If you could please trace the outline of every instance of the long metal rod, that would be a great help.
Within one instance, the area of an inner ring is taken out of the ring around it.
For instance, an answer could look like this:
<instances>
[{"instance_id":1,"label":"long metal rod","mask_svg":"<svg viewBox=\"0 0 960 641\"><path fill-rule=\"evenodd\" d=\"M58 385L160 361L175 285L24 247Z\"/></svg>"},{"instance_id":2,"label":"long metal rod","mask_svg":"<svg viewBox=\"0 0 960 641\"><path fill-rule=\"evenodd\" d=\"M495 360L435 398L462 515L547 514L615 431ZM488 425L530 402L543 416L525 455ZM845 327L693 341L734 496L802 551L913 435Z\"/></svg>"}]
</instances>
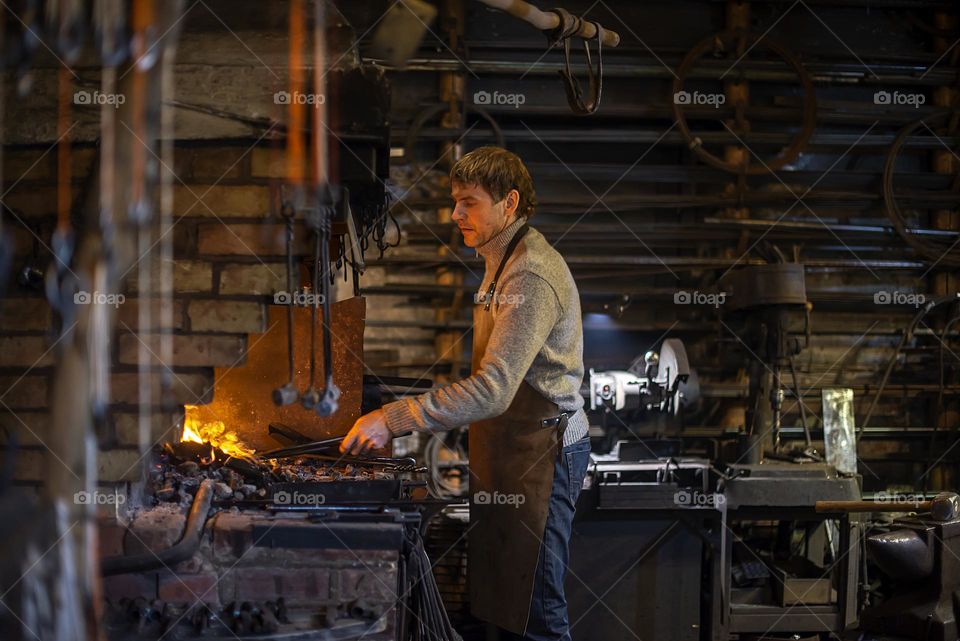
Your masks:
<instances>
[{"instance_id":1,"label":"long metal rod","mask_svg":"<svg viewBox=\"0 0 960 641\"><path fill-rule=\"evenodd\" d=\"M328 439L306 443L305 444L281 448L261 453L257 453L257 456L263 458L277 458L297 455L302 453L325 449L334 449L338 447L342 441L344 437L337 437Z\"/></svg>"},{"instance_id":2,"label":"long metal rod","mask_svg":"<svg viewBox=\"0 0 960 641\"><path fill-rule=\"evenodd\" d=\"M303 93L304 80L303 43L305 36L303 0L291 0L289 12L289 29L288 48L289 64L289 85L290 99L288 103L287 151L286 156L287 165L286 178L294 186L302 186L305 177L304 164L305 154L303 140L303 134L305 127L305 106L297 97Z\"/></svg>"},{"instance_id":3,"label":"long metal rod","mask_svg":"<svg viewBox=\"0 0 960 641\"><path fill-rule=\"evenodd\" d=\"M578 255L569 255L564 258L569 265L581 265L596 267L613 265L627 267L681 268L692 269L719 268L753 264L767 264L761 259L714 258L704 258L681 256L598 255L594 256ZM830 267L844 269L863 269L867 267L878 269L920 269L926 265L922 261L872 259L868 260L852 259L848 260L834 259L810 258L803 263L808 267ZM466 268L471 264L483 264L479 259L451 257L409 257L390 257L369 262L372 267L380 266L384 267L410 265L448 264L457 268Z\"/></svg>"},{"instance_id":4,"label":"long metal rod","mask_svg":"<svg viewBox=\"0 0 960 641\"><path fill-rule=\"evenodd\" d=\"M622 144L655 143L662 145L686 145L684 138L677 132L664 133L653 128L614 128L610 126L586 128L539 128L534 132L527 129L501 128L504 138L512 143L521 142L582 142L587 135L592 143ZM824 150L833 149L844 151L856 144L848 153L876 154L885 152L897 137L892 134L872 134L861 137L855 134L815 133L808 144L808 149ZM781 146L792 139L787 133L768 132L750 132L736 138L727 131L705 132L697 133L704 144L721 144L742 141L752 146L772 145ZM755 111L748 108L744 111L748 117L758 120L768 120L791 123L796 117L796 110L780 109L759 109ZM938 138L922 137L910 141L910 149L935 149L960 145L960 136L943 135ZM868 124L878 120L896 124L902 123L904 119L917 117L918 113L896 112L866 113L861 122ZM626 110L615 115L637 118L650 117L671 118L665 105L662 110L654 107ZM427 141L445 140L450 138L452 130L426 126L417 132L418 140ZM732 116L733 110L718 109L713 115L704 111L701 117L691 110L690 119L719 120ZM409 127L396 127L391 132L392 140L397 147L406 141ZM492 130L478 128L469 133L471 139L493 139L497 136ZM854 124L847 114L837 119L825 117L819 112L817 120L823 124L833 123ZM551 115L561 110L553 108L525 108L524 115ZM492 116L511 115L509 111L487 108ZM455 134L462 135L467 132L455 130ZM616 105L612 105L610 110L616 110Z\"/></svg>"},{"instance_id":5,"label":"long metal rod","mask_svg":"<svg viewBox=\"0 0 960 641\"><path fill-rule=\"evenodd\" d=\"M900 68L898 72L883 73L880 81L873 79L869 71L858 65L841 65L811 62L805 64L818 85L894 86L932 86L950 83L955 73L949 67L932 69L926 74L927 65L886 65ZM490 59L470 59L469 70L481 75L515 75L524 74L546 76L554 75L563 68L563 63L552 61L505 61ZM655 61L640 64L612 63L603 65L605 78L624 78L639 79L644 78L673 79L671 64L675 64L678 60L666 60L662 63ZM796 76L791 72L781 71L774 65L766 65L746 61L738 65L738 74L751 81L796 83ZM463 68L463 61L452 58L413 58L407 61L404 72L436 72L451 71ZM711 66L705 63L689 73L690 80L719 80L725 73L728 66L717 65ZM383 63L384 69L391 72L400 72L398 68Z\"/></svg>"},{"instance_id":6,"label":"long metal rod","mask_svg":"<svg viewBox=\"0 0 960 641\"><path fill-rule=\"evenodd\" d=\"M778 230L803 231L822 233L828 235L832 232L845 234L848 239L850 234L888 237L895 232L890 225L855 225L781 220L747 219L728 219L712 217L704 217L703 223L714 226L717 231L730 231L730 238L737 238L741 228L773 228ZM701 238L703 231L678 223L652 223L637 227L634 231L650 235L663 234L675 240L678 235L690 238ZM596 235L606 234L613 240L623 241L624 225L617 223L590 223L585 222L577 224L576 233L578 239L582 238L594 240ZM411 240L424 239L436 242L436 236L447 233L453 229L453 224L439 224L423 223L416 229L412 229L409 233ZM557 223L543 223L536 226L537 230L549 239L553 235L561 235L569 229L569 225ZM955 231L920 228L910 229L913 234L936 237L953 238L959 234ZM791 239L798 236L792 233Z\"/></svg>"},{"instance_id":7,"label":"long metal rod","mask_svg":"<svg viewBox=\"0 0 960 641\"><path fill-rule=\"evenodd\" d=\"M540 31L548 31L556 29L560 26L561 20L557 13L550 11L543 11L527 2L520 0L477 0L486 5L503 11L530 24ZM595 23L585 19L581 23L580 29L573 36L590 40L596 37L597 31ZM611 47L619 46L620 37L616 32L603 28L603 45Z\"/></svg>"},{"instance_id":8,"label":"long metal rod","mask_svg":"<svg viewBox=\"0 0 960 641\"><path fill-rule=\"evenodd\" d=\"M619 215L625 212L643 212L651 208L684 209L708 207L712 208L733 206L744 203L756 206L791 204L797 200L791 193L772 193L748 192L743 197L715 195L705 196L692 195L635 194L628 203L612 198L604 198L605 205ZM832 191L811 191L802 199L809 204L821 204L837 207L869 207L882 201L882 196L876 192ZM928 206L953 203L957 197L945 192L942 196L926 198L924 203ZM411 209L444 203L442 200L415 199L404 204ZM565 212L561 211L563 206L558 204L552 207L551 213L564 213L583 215L583 208L572 206ZM692 180L685 178L676 182L689 184ZM925 204L914 201L913 206L921 208ZM662 184L667 181L650 179L650 182L658 182ZM606 210L596 207L599 216Z\"/></svg>"},{"instance_id":9,"label":"long metal rod","mask_svg":"<svg viewBox=\"0 0 960 641\"><path fill-rule=\"evenodd\" d=\"M332 217L337 204L337 195L329 181L339 178L335 170L336 156L328 146L329 119L326 99L315 101L313 117L314 185L319 223L317 239L320 244L320 251L316 258L316 278L314 292L322 293L322 338L324 373L324 383L315 411L321 416L330 416L337 411L340 392L334 381L333 372L331 276L330 250ZM327 51L325 3L317 1L314 7L313 92L326 98ZM321 190L326 190L332 199L329 204L321 201ZM349 202L349 194L345 190L342 195L345 202ZM316 311L317 300L313 300L312 310ZM314 318L312 331L316 331L316 323Z\"/></svg>"}]
</instances>

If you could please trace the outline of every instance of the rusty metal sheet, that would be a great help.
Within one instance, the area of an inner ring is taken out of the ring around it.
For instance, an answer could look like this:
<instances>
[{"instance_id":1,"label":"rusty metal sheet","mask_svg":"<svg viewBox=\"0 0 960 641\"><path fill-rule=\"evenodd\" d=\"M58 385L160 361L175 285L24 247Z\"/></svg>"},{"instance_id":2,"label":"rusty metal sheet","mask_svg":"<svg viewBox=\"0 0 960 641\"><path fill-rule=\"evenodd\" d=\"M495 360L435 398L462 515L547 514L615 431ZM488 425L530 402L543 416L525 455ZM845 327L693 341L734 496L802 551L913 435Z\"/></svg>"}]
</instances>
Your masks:
<instances>
[{"instance_id":1,"label":"rusty metal sheet","mask_svg":"<svg viewBox=\"0 0 960 641\"><path fill-rule=\"evenodd\" d=\"M363 356L363 337L365 318L365 300L359 296L332 304L332 333L334 380L342 392L338 411L331 417L322 418L298 404L278 408L272 403L272 390L288 381L286 309L283 305L268 305L268 328L266 334L249 334L246 364L231 368L216 368L213 402L190 410L201 421L222 421L226 430L235 432L245 444L259 451L273 449L282 445L268 435L268 424L274 422L283 423L317 440L346 434L359 416L362 397ZM294 334L296 381L298 389L305 390L309 384L310 350L310 308L294 307ZM318 388L322 388L323 379L322 342L322 315L318 312L317 346Z\"/></svg>"}]
</instances>

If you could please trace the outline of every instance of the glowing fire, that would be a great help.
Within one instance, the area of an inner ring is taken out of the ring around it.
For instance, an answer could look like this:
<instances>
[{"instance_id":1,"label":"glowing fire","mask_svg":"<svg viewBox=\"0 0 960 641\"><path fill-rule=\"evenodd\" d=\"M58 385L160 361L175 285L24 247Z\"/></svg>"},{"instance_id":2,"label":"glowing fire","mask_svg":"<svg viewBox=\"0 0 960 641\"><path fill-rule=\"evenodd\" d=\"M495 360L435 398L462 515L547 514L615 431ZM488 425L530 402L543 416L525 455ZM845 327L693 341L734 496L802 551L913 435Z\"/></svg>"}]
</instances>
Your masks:
<instances>
[{"instance_id":1,"label":"glowing fire","mask_svg":"<svg viewBox=\"0 0 960 641\"><path fill-rule=\"evenodd\" d=\"M254 456L255 450L246 446L239 438L235 432L228 431L222 421L216 420L203 420L198 416L199 408L187 405L185 409L185 416L182 433L181 441L190 441L198 443L208 443L231 456L248 459Z\"/></svg>"}]
</instances>

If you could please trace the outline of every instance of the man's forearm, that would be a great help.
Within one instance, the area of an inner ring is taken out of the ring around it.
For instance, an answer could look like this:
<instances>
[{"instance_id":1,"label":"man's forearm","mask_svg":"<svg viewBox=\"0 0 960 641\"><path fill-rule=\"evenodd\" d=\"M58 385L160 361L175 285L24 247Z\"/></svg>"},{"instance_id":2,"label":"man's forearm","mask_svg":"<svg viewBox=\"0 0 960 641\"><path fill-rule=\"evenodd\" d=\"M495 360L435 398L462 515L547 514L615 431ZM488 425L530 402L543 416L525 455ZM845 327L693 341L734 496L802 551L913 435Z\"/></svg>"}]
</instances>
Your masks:
<instances>
[{"instance_id":1,"label":"man's forearm","mask_svg":"<svg viewBox=\"0 0 960 641\"><path fill-rule=\"evenodd\" d=\"M395 435L416 431L444 431L497 416L505 412L537 354L542 348L560 313L559 303L553 290L542 278L530 273L524 273L503 282L501 292L512 304L501 306L478 371L469 377L424 394L385 405L384 411L388 428Z\"/></svg>"},{"instance_id":2,"label":"man's forearm","mask_svg":"<svg viewBox=\"0 0 960 641\"><path fill-rule=\"evenodd\" d=\"M458 382L441 387L427 394L401 400L385 405L383 409L388 427L395 436L415 431L443 431L503 414L513 397L506 399L511 388L515 391L519 381L515 385L504 376L495 381L481 373Z\"/></svg>"}]
</instances>

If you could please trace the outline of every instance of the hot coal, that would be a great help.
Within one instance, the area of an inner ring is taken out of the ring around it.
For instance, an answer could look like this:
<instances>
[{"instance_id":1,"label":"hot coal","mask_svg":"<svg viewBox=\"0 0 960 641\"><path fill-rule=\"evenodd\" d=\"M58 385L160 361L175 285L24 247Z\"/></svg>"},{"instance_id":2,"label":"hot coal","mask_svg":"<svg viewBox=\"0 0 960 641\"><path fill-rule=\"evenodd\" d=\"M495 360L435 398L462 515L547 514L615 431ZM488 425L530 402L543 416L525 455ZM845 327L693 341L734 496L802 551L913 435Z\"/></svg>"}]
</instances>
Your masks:
<instances>
[{"instance_id":1,"label":"hot coal","mask_svg":"<svg viewBox=\"0 0 960 641\"><path fill-rule=\"evenodd\" d=\"M259 459L255 457L241 458L229 455L209 443L184 442L166 443L156 451L155 462L147 487L148 495L153 497L157 503L179 503L184 509L190 506L201 482L208 478L215 482L215 501L219 502L268 501L270 486L277 483L337 482L342 481L390 479L397 478L394 472L313 459L308 456L292 459Z\"/></svg>"}]
</instances>

